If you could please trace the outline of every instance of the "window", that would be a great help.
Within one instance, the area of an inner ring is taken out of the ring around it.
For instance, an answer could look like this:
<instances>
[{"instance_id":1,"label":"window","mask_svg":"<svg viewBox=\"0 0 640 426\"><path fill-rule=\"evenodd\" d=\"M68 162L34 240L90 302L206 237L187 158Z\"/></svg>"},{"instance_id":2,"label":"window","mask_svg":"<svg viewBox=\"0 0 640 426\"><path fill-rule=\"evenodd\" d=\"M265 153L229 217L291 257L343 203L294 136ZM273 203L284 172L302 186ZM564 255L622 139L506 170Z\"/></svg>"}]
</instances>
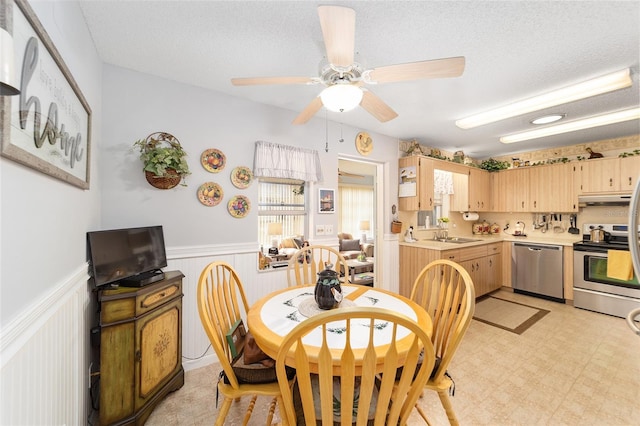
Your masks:
<instances>
[{"instance_id":1,"label":"window","mask_svg":"<svg viewBox=\"0 0 640 426\"><path fill-rule=\"evenodd\" d=\"M352 234L356 239L361 235L360 222L367 220L372 224L374 223L374 191L372 187L353 185L340 185L338 190L339 204L340 208L338 212L339 216L338 219L341 232ZM371 231L365 232L370 234Z\"/></svg>"},{"instance_id":2,"label":"window","mask_svg":"<svg viewBox=\"0 0 640 426\"><path fill-rule=\"evenodd\" d=\"M295 236L304 235L306 227L306 211L305 182L299 180L264 178L259 180L258 209L258 236L260 245L264 252L273 245L272 240L280 241L284 238ZM282 223L282 235L269 235L269 227L270 223Z\"/></svg>"}]
</instances>

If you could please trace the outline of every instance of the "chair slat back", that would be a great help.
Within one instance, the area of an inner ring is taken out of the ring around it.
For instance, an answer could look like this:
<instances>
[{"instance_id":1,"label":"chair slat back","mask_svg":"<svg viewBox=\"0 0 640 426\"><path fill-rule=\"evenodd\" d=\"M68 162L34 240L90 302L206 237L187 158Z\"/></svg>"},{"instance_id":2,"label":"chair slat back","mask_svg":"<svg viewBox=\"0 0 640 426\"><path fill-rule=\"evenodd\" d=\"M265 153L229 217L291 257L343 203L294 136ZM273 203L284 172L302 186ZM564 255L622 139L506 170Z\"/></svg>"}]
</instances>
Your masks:
<instances>
[{"instance_id":1,"label":"chair slat back","mask_svg":"<svg viewBox=\"0 0 640 426\"><path fill-rule=\"evenodd\" d=\"M424 307L433 320L433 328L432 341L436 356L442 360L432 380L437 381L442 378L470 323L475 309L475 289L471 278L467 271L458 263L443 259L431 262L421 271L414 283L410 299Z\"/></svg>"},{"instance_id":2,"label":"chair slat back","mask_svg":"<svg viewBox=\"0 0 640 426\"><path fill-rule=\"evenodd\" d=\"M218 260L206 266L199 278L197 292L197 301L199 314L201 322L223 369L232 387L238 388L238 382L231 366L232 358L226 335L231 328L248 310L248 305L242 284L236 272L230 264Z\"/></svg>"},{"instance_id":3,"label":"chair slat back","mask_svg":"<svg viewBox=\"0 0 640 426\"><path fill-rule=\"evenodd\" d=\"M325 265L332 264L334 270L340 274L344 273L346 278L348 271L345 259L338 250L328 246L318 245L312 245L298 250L291 258L288 265L287 276L289 286L308 285L315 284L317 280L317 274L321 271L325 269Z\"/></svg>"},{"instance_id":4,"label":"chair slat back","mask_svg":"<svg viewBox=\"0 0 640 426\"><path fill-rule=\"evenodd\" d=\"M430 338L418 324L407 316L382 308L361 308L357 307L331 310L311 317L294 328L285 338L276 358L276 369L284 402L283 418L287 424L296 424L296 414L292 390L286 379L285 364L292 350L301 402L306 424L315 424L320 418L323 426L331 425L340 418L341 425L366 425L374 412L374 425L405 424L410 413L422 391L434 364L435 358ZM321 330L322 342L318 348L304 345L305 337L314 330ZM387 344L376 344L376 329L381 327L390 330L391 342ZM410 343L400 349L396 336L401 327L408 329ZM351 343L356 334L360 340L367 336L365 347L354 348ZM396 384L396 373L399 366L403 367L400 379ZM337 338L335 330L344 330L344 339ZM420 354L424 348L424 354L420 363ZM321 415L316 414L317 406Z\"/></svg>"}]
</instances>

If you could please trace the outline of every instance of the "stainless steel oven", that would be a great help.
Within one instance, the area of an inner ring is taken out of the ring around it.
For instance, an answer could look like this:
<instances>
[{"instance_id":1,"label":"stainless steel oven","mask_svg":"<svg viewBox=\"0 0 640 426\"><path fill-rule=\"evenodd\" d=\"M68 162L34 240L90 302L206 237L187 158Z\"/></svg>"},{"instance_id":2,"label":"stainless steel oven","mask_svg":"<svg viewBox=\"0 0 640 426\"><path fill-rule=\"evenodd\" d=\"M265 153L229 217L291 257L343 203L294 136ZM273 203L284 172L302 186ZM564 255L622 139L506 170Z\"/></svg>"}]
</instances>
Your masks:
<instances>
[{"instance_id":1,"label":"stainless steel oven","mask_svg":"<svg viewBox=\"0 0 640 426\"><path fill-rule=\"evenodd\" d=\"M575 243L573 247L574 251L574 306L619 317L625 317L632 310L640 307L640 284L636 275L630 269L631 279L620 279L620 277L612 277L613 274L609 267L609 250L629 251L628 238L629 238L628 225L624 224L585 224L583 231L583 241ZM603 230L605 236L604 240L597 242L591 241L590 230L599 228Z\"/></svg>"}]
</instances>

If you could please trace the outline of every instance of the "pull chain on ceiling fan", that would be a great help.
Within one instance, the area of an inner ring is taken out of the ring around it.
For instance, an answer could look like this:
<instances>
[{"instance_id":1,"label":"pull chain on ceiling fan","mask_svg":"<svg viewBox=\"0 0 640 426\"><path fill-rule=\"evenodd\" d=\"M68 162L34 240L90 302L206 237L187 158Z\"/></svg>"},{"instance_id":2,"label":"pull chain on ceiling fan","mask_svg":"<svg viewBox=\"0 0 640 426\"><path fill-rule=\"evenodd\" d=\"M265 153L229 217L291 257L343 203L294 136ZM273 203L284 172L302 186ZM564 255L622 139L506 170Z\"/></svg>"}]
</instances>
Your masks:
<instances>
[{"instance_id":1,"label":"pull chain on ceiling fan","mask_svg":"<svg viewBox=\"0 0 640 426\"><path fill-rule=\"evenodd\" d=\"M432 78L458 77L463 73L465 65L465 57L455 57L384 66L367 70L363 70L361 65L354 61L355 44L355 11L351 8L324 5L318 7L318 11L324 42L329 63L321 69L319 77L270 77L234 78L230 81L236 86L257 85L309 84L322 84L327 87L306 106L300 114L294 119L293 124L304 124L319 111L322 106L332 111L341 112L360 106L381 122L392 120L398 115L393 109L363 85L367 85Z\"/></svg>"}]
</instances>

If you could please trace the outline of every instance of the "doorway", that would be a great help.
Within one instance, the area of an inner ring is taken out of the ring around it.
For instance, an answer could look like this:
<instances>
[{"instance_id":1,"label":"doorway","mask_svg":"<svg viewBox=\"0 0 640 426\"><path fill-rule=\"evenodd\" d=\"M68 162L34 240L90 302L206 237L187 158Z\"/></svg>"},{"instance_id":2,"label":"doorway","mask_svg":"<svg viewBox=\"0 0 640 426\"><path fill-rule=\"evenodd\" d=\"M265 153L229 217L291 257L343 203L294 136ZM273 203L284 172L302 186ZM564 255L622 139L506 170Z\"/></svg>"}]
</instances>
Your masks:
<instances>
[{"instance_id":1,"label":"doorway","mask_svg":"<svg viewBox=\"0 0 640 426\"><path fill-rule=\"evenodd\" d=\"M363 248L367 249L367 257L373 257L374 286L377 278L381 278L381 270L378 262L382 239L382 218L379 214L382 210L383 197L379 189L379 181L383 172L383 165L378 163L358 160L340 156L338 160L338 233L347 233L352 235L354 239L359 239Z\"/></svg>"}]
</instances>

